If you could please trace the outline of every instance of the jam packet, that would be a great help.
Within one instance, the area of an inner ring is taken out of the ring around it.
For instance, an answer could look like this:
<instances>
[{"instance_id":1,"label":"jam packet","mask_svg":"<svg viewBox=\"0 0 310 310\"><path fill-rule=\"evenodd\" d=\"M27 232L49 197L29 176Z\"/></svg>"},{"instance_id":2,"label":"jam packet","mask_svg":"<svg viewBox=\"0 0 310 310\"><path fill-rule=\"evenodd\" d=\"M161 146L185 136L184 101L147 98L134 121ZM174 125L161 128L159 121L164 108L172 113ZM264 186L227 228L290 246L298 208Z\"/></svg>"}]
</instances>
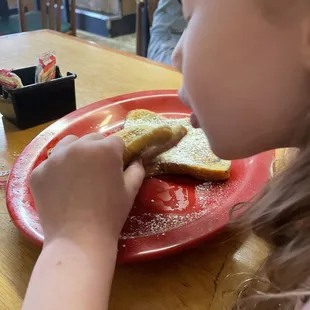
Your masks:
<instances>
[{"instance_id":1,"label":"jam packet","mask_svg":"<svg viewBox=\"0 0 310 310\"><path fill-rule=\"evenodd\" d=\"M6 88L11 89L19 88L23 87L23 84L19 76L14 73L10 70L7 70L3 69L4 70L0 70L0 85Z\"/></svg>"},{"instance_id":2,"label":"jam packet","mask_svg":"<svg viewBox=\"0 0 310 310\"><path fill-rule=\"evenodd\" d=\"M56 78L56 57L54 52L48 52L38 57L38 62L36 70L35 78L35 82L37 83L41 83L50 81Z\"/></svg>"}]
</instances>

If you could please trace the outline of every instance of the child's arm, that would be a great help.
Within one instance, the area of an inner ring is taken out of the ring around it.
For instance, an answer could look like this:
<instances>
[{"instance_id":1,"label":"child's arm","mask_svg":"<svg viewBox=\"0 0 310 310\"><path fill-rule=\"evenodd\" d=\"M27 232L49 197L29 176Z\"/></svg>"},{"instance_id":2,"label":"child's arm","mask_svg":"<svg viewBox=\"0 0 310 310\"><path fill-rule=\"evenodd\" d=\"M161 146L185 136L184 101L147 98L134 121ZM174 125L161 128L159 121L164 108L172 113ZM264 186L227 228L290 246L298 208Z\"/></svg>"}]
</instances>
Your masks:
<instances>
[{"instance_id":1,"label":"child's arm","mask_svg":"<svg viewBox=\"0 0 310 310\"><path fill-rule=\"evenodd\" d=\"M118 238L131 207L144 178L144 170L140 163L133 163L124 173L123 166L124 142L118 137L110 137L103 139L100 134L92 134L79 139L74 136L67 137L58 144L49 158L34 171L31 177L30 185L45 237L43 250L34 269L22 310L52 310L56 309L77 310L102 310L108 308L109 297L117 253Z\"/></svg>"},{"instance_id":2,"label":"child's arm","mask_svg":"<svg viewBox=\"0 0 310 310\"><path fill-rule=\"evenodd\" d=\"M32 275L24 305L22 310L51 310L60 309L73 310L86 309L99 310L108 309L109 295L114 269L117 250L116 243L105 240L97 240L100 242L96 247L92 249L88 246L79 245L67 240L58 240L45 247L38 260Z\"/></svg>"}]
</instances>

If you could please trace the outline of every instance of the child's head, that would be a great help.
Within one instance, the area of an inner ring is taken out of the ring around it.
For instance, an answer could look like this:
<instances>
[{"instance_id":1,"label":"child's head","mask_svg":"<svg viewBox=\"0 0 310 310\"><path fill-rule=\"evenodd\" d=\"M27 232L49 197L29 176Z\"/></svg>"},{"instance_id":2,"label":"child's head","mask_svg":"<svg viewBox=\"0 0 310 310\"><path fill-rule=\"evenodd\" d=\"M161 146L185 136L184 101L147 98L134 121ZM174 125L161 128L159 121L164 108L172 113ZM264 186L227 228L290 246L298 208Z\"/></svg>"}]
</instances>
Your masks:
<instances>
[{"instance_id":1,"label":"child's head","mask_svg":"<svg viewBox=\"0 0 310 310\"><path fill-rule=\"evenodd\" d=\"M229 159L245 157L273 148L296 146L301 148L301 152L289 169L268 185L241 219L240 222L253 228L256 233L273 244L273 250L262 269L263 283L270 283L264 289L267 295L257 294L260 289L252 280L244 293L251 298L242 299L240 309L293 309L300 295L310 295L309 286L304 285L310 278L309 262L310 258L310 80L310 0L183 0L184 15L188 22L188 26L174 54L174 65L184 74L184 82L179 97L193 110L201 126L207 134L214 152L222 158Z\"/></svg>"},{"instance_id":2,"label":"child's head","mask_svg":"<svg viewBox=\"0 0 310 310\"><path fill-rule=\"evenodd\" d=\"M300 125L308 110L310 96L308 82L310 63L310 26L307 20L310 14L310 1L302 0L183 0L184 15L189 24L174 54L174 64L184 75L184 83L179 95L185 104L189 105L197 117L201 126L207 133L214 152L222 158L229 159L245 157L268 149L293 145L298 145L299 141L295 136L295 129Z\"/></svg>"}]
</instances>

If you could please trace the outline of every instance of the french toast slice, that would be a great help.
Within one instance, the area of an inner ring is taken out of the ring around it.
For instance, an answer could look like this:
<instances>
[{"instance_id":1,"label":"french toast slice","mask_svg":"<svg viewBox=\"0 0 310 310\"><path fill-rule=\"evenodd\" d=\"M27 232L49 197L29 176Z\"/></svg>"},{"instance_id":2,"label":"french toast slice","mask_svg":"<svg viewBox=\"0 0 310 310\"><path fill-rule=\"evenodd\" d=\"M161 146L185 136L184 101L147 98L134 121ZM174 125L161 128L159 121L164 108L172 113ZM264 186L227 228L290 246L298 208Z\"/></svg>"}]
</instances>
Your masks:
<instances>
[{"instance_id":1,"label":"french toast slice","mask_svg":"<svg viewBox=\"0 0 310 310\"><path fill-rule=\"evenodd\" d=\"M129 129L138 126L149 126L153 127L168 126L184 126L187 130L187 135L174 147L154 158L151 163L146 166L147 172L147 176L153 176L165 174L171 174L188 175L198 179L212 181L220 181L227 180L230 176L231 166L231 162L219 158L212 152L207 138L202 129L192 128L189 117L176 119L168 118L147 110L139 109L128 112L124 128Z\"/></svg>"},{"instance_id":2,"label":"french toast slice","mask_svg":"<svg viewBox=\"0 0 310 310\"><path fill-rule=\"evenodd\" d=\"M137 157L141 157L144 164L145 165L149 164L155 157L164 152L165 152L179 143L180 140L187 134L187 130L184 126L180 125L167 126L167 125L156 127L143 125L125 128L113 134L113 135L121 137L125 141L124 164L125 167Z\"/></svg>"},{"instance_id":3,"label":"french toast slice","mask_svg":"<svg viewBox=\"0 0 310 310\"><path fill-rule=\"evenodd\" d=\"M112 135L121 137L125 144L125 148L123 160L124 160L124 169L137 157L141 157L144 165L147 165L152 162L153 158L178 144L181 139L187 134L187 129L181 125L176 125L170 126L166 125L154 127L154 126L141 125L139 126L135 126L123 129L112 134ZM47 151L47 158L51 155L53 148L52 148Z\"/></svg>"}]
</instances>

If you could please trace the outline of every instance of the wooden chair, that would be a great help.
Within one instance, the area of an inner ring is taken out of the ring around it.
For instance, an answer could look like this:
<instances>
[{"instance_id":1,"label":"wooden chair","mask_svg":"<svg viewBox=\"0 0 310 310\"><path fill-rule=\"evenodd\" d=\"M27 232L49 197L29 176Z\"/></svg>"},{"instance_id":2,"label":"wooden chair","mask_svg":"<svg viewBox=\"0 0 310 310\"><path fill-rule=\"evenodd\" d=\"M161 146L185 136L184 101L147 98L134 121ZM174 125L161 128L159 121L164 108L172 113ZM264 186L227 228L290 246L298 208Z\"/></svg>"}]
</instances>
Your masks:
<instances>
[{"instance_id":1,"label":"wooden chair","mask_svg":"<svg viewBox=\"0 0 310 310\"><path fill-rule=\"evenodd\" d=\"M158 5L159 0L137 0L136 9L136 54L140 56L147 57L147 52L150 38L150 34L149 30L152 25L153 17L155 11Z\"/></svg>"},{"instance_id":2,"label":"wooden chair","mask_svg":"<svg viewBox=\"0 0 310 310\"><path fill-rule=\"evenodd\" d=\"M76 4L76 0L71 0L71 6L69 0L65 0L64 3L60 0L41 0L40 5L40 11L33 11L25 13L25 7L24 0L18 0L19 15L11 15L8 20L0 20L0 33L8 34L21 32L38 30L46 28L69 34L76 35L76 16L75 12Z\"/></svg>"},{"instance_id":3,"label":"wooden chair","mask_svg":"<svg viewBox=\"0 0 310 310\"><path fill-rule=\"evenodd\" d=\"M8 2L5 0L0 0L0 18L3 19L8 19L9 15L9 9Z\"/></svg>"}]
</instances>

